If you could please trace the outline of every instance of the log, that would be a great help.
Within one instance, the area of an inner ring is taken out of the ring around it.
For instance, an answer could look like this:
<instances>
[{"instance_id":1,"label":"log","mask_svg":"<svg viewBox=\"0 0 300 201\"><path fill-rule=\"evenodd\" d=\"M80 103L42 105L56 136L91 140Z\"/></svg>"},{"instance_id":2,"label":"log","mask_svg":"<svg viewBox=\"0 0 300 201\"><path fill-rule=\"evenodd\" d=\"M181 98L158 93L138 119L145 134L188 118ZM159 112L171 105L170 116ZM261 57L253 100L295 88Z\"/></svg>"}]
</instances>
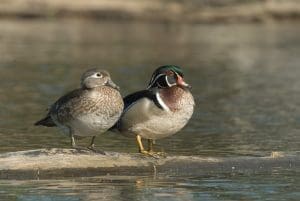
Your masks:
<instances>
[{"instance_id":1,"label":"log","mask_svg":"<svg viewBox=\"0 0 300 201\"><path fill-rule=\"evenodd\" d=\"M214 172L226 172L230 173L247 172L271 171L275 168L294 169L299 168L300 157L298 153L290 154L277 152L273 152L271 156L263 157L212 157L190 156L169 156L157 158L149 157L136 153L126 153L106 152L105 155L83 150L51 148L53 149L43 149L13 152L0 154L0 179L40 179L70 177L95 176L108 175L132 175L157 174L180 175L184 176L193 175L201 175Z\"/></svg>"}]
</instances>

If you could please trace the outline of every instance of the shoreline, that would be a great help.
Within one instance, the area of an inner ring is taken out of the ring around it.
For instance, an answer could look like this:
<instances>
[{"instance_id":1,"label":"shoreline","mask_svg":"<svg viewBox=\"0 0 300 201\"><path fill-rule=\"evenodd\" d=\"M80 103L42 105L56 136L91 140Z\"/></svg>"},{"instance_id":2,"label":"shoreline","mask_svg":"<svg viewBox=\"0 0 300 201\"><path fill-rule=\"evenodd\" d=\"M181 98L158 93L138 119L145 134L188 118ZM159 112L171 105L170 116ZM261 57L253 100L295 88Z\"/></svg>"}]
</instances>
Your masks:
<instances>
[{"instance_id":1,"label":"shoreline","mask_svg":"<svg viewBox=\"0 0 300 201\"><path fill-rule=\"evenodd\" d=\"M74 0L68 0L64 1L56 0L25 0L21 1L17 0L6 1L0 2L0 19L25 19L29 20L34 19L64 19L66 18L104 20L134 21L153 22L178 23L212 23L257 22L281 21L286 20L300 20L300 3L296 0L250 0L246 1L232 0L225 0L221 2L217 0L206 1L204 0L179 1L175 0L156 0L152 1L142 0L128 0L125 5L122 0L113 0L109 1L101 0L96 1Z\"/></svg>"}]
</instances>

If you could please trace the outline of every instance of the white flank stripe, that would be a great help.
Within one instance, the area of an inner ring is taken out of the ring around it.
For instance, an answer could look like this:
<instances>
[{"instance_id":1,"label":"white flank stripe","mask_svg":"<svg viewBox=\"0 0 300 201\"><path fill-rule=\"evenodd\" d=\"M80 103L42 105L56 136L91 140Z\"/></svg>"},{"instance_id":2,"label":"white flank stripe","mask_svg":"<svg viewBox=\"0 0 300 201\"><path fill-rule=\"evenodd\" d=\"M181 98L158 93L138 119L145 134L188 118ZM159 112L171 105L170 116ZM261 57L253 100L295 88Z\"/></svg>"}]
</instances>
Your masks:
<instances>
[{"instance_id":1,"label":"white flank stripe","mask_svg":"<svg viewBox=\"0 0 300 201\"><path fill-rule=\"evenodd\" d=\"M156 97L159 103L162 107L164 110L169 112L170 110L168 106L164 103L160 96L158 92L156 93Z\"/></svg>"}]
</instances>

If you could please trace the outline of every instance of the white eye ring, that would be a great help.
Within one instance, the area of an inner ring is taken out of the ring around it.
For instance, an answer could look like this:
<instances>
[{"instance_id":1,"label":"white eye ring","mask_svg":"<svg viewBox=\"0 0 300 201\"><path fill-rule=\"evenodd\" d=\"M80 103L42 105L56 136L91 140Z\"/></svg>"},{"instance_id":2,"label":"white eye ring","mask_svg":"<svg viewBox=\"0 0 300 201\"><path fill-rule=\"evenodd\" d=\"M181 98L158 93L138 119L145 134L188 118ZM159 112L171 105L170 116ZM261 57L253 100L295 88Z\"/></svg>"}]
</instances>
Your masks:
<instances>
[{"instance_id":1,"label":"white eye ring","mask_svg":"<svg viewBox=\"0 0 300 201\"><path fill-rule=\"evenodd\" d=\"M100 73L98 72L94 74L90 77L97 78L102 78L104 76Z\"/></svg>"}]
</instances>

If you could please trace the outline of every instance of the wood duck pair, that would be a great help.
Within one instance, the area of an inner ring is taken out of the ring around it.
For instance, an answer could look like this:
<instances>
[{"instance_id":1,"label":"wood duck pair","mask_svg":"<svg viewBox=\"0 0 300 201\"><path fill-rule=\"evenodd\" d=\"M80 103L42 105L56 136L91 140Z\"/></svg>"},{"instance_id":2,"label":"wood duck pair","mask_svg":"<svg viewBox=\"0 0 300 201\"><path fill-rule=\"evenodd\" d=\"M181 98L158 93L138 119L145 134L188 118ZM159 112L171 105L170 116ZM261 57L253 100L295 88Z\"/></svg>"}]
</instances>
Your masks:
<instances>
[{"instance_id":1,"label":"wood duck pair","mask_svg":"<svg viewBox=\"0 0 300 201\"><path fill-rule=\"evenodd\" d=\"M71 138L72 146L76 148L75 139L76 136L92 136L92 141L88 149L93 149L95 136L105 132L109 129L120 131L123 135L136 137L139 148L139 152L146 155L155 156L158 154L153 151L153 144L154 140L164 138L173 135L184 127L192 116L195 103L192 95L189 90L189 86L183 79L184 76L181 68L173 65L168 65L157 68L152 75L150 82L145 90L139 91L126 96L123 100L118 90L117 85L112 82L108 72L98 69L93 69L89 70L82 75L81 82L81 88L73 91L60 98L51 106L47 115L45 118L35 123L35 125L51 126L58 126L67 132ZM142 138L148 139L148 149L146 150L142 143Z\"/></svg>"}]
</instances>

